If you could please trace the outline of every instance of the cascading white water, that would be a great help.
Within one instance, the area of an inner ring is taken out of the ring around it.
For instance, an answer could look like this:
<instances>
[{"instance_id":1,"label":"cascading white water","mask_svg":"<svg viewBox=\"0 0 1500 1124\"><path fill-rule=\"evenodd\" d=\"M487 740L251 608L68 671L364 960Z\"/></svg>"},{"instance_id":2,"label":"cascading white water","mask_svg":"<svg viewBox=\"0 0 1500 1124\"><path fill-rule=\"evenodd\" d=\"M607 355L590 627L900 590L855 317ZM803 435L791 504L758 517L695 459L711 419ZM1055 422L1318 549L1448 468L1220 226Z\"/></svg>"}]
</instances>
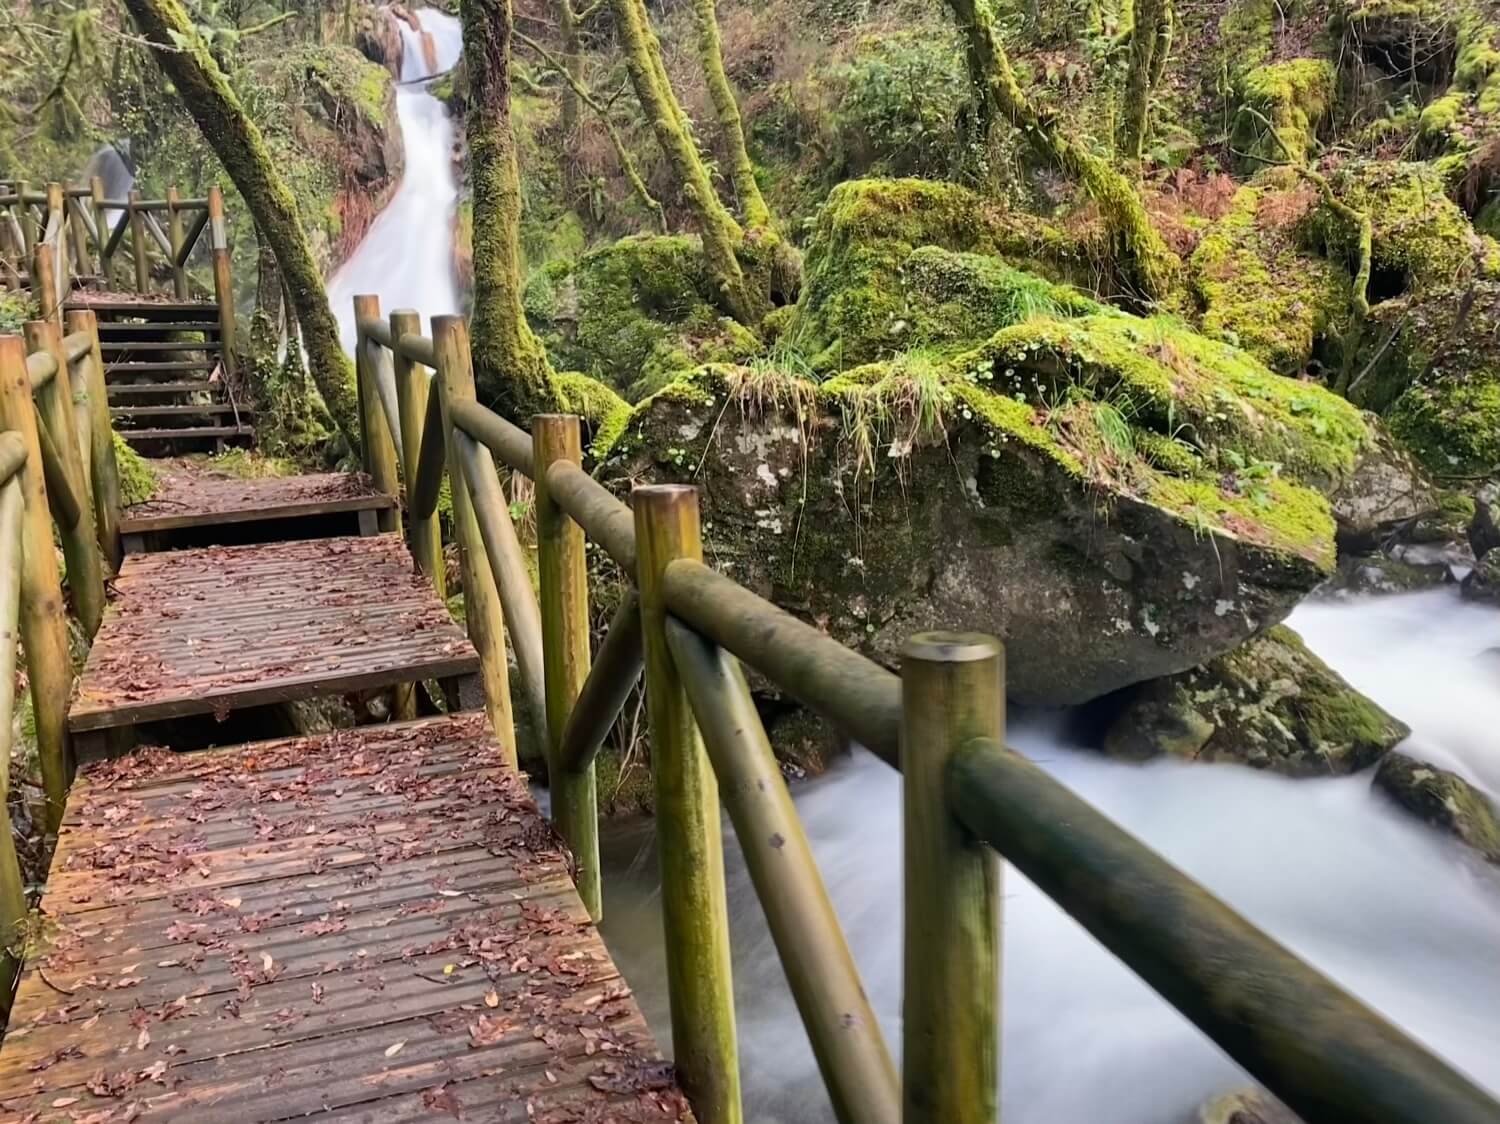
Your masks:
<instances>
[{"instance_id":1,"label":"cascading white water","mask_svg":"<svg viewBox=\"0 0 1500 1124\"><path fill-rule=\"evenodd\" d=\"M352 354L355 341L352 302L354 294L379 294L383 312L406 308L420 311L425 325L430 316L459 311L460 301L454 269L452 229L458 190L453 164L454 127L444 104L430 94L427 82L413 81L444 72L456 63L462 52L461 30L457 19L429 8L415 13L433 47L433 59L428 58L420 34L398 20L403 42L402 83L397 89L396 104L405 153L405 169L402 181L355 251L329 281L329 299L339 322L344 348Z\"/></svg>"},{"instance_id":2,"label":"cascading white water","mask_svg":"<svg viewBox=\"0 0 1500 1124\"><path fill-rule=\"evenodd\" d=\"M1012 723L1010 740L1047 770L1203 883L1260 926L1480 1082L1500 1093L1500 876L1369 789L1369 774L1323 781L1289 780L1230 765L1118 763L1070 746L1057 716L1028 716ZM1205 1098L1249 1081L1213 1046L1015 871L1005 871L1003 1109L1008 1124L1180 1124ZM1407 751L1459 770L1494 793L1500 786L1500 653L1500 614L1436 591L1379 599L1310 602L1288 622L1347 679L1413 726ZM899 1048L901 843L899 778L881 762L861 753L797 793L798 808L892 1048ZM759 1124L820 1124L833 1118L731 832L726 839L736 989L748 1117ZM615 832L605 859L606 939L664 1042L668 1025L661 951L658 883L648 824Z\"/></svg>"}]
</instances>

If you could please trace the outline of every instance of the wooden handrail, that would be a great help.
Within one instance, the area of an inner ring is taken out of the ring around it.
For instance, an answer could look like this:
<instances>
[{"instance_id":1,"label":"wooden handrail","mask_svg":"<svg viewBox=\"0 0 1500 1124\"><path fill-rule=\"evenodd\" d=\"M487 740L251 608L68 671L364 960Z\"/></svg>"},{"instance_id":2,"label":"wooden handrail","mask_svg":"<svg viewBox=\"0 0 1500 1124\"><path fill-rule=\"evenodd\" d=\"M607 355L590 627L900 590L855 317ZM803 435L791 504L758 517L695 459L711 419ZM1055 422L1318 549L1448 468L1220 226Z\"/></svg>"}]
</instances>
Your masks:
<instances>
[{"instance_id":1,"label":"wooden handrail","mask_svg":"<svg viewBox=\"0 0 1500 1124\"><path fill-rule=\"evenodd\" d=\"M447 462L470 628L484 665L506 663L493 638L508 625L529 710L540 683L550 685L558 644L577 644L556 621L541 629L540 657L533 648L535 602L495 463L536 481L543 574L559 563L552 529L566 515L637 585L617 610L586 678L569 680L570 705L551 704L549 770L555 805L572 777L584 777L645 665L670 986L679 1076L700 1119L734 1119L740 1110L717 811L720 787L840 1121L940 1120L993 1124L997 1110L999 891L996 859L973 842L981 839L1010 861L1310 1124L1336 1124L1353 1119L1469 1124L1500 1119L1496 1101L1241 918L1041 770L1004 747L1000 645L988 637L932 635L912 639L900 677L705 565L698 553L696 490L683 486L637 488L628 507L568 457L542 453L558 418L534 419L531 434L475 402L466 333L458 317L435 318L432 342L415 333L415 313L361 326L361 339L403 358L405 369L431 361L439 374L423 415L400 409L412 519L432 517ZM904 1082L898 1082L735 657L905 773L907 855ZM561 613L582 605L584 593L562 594L554 576L543 578L543 595ZM589 835L564 815L558 828L587 847ZM374 363L365 363L367 393L378 397Z\"/></svg>"},{"instance_id":2,"label":"wooden handrail","mask_svg":"<svg viewBox=\"0 0 1500 1124\"><path fill-rule=\"evenodd\" d=\"M19 472L26 462L26 450L24 441L17 433L10 431L0 432L0 485L7 483Z\"/></svg>"}]
</instances>

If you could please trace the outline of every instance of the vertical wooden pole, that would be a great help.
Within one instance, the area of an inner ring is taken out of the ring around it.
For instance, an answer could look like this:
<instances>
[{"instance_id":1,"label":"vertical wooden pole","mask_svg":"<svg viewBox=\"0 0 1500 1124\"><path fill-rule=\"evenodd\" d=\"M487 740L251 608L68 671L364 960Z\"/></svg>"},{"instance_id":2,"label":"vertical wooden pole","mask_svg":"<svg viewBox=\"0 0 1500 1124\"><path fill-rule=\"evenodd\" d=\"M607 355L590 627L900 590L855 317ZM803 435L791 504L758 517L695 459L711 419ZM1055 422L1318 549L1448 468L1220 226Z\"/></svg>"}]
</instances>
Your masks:
<instances>
[{"instance_id":1,"label":"vertical wooden pole","mask_svg":"<svg viewBox=\"0 0 1500 1124\"><path fill-rule=\"evenodd\" d=\"M186 300L189 294L186 268L179 260L181 254L184 235L182 216L179 208L180 196L176 186L170 186L167 193L168 211L168 231L174 294L178 300Z\"/></svg>"},{"instance_id":2,"label":"vertical wooden pole","mask_svg":"<svg viewBox=\"0 0 1500 1124\"><path fill-rule=\"evenodd\" d=\"M64 206L72 251L73 275L79 278L93 273L93 264L89 244L88 235L83 213L83 200L69 193L65 195Z\"/></svg>"},{"instance_id":3,"label":"vertical wooden pole","mask_svg":"<svg viewBox=\"0 0 1500 1124\"><path fill-rule=\"evenodd\" d=\"M536 525L544 668L549 783L553 821L573 852L576 866L576 887L593 920L602 919L595 771L591 763L585 770L568 770L560 758L561 742L571 711L590 670L590 627L585 540L583 529L550 498L546 468L558 460L581 465L581 423L577 415L547 414L532 418Z\"/></svg>"},{"instance_id":4,"label":"vertical wooden pole","mask_svg":"<svg viewBox=\"0 0 1500 1124\"><path fill-rule=\"evenodd\" d=\"M377 376L364 332L356 332L356 372L366 468L379 492L399 498L400 490L396 448L374 380ZM363 320L380 318L379 297L374 295L356 295L353 300L356 324ZM379 512L379 527L384 532L399 531L398 513L393 509Z\"/></svg>"},{"instance_id":5,"label":"vertical wooden pole","mask_svg":"<svg viewBox=\"0 0 1500 1124\"><path fill-rule=\"evenodd\" d=\"M117 572L121 561L119 522L122 503L119 474L96 316L92 309L69 311L66 320L67 333L86 332L92 340L91 352L80 361L78 369L81 377L80 388L85 392L89 419L87 431L91 452L92 498L97 539L111 572Z\"/></svg>"},{"instance_id":6,"label":"vertical wooden pole","mask_svg":"<svg viewBox=\"0 0 1500 1124\"><path fill-rule=\"evenodd\" d=\"M517 768L518 758L509 683L504 624L499 595L473 511L452 428L449 403L476 397L467 327L461 316L436 316L431 320L436 364L436 379L445 436L455 535L459 550L467 631L481 659L481 675L488 715L507 763Z\"/></svg>"},{"instance_id":7,"label":"vertical wooden pole","mask_svg":"<svg viewBox=\"0 0 1500 1124\"><path fill-rule=\"evenodd\" d=\"M55 238L48 244L51 259L53 288L52 297L58 310L57 315L59 327L61 326L61 308L66 295L71 289L70 273L71 261L68 251L69 226L67 219L65 192L62 183L50 182L47 187L46 222L45 229L51 229L56 218Z\"/></svg>"},{"instance_id":8,"label":"vertical wooden pole","mask_svg":"<svg viewBox=\"0 0 1500 1124\"><path fill-rule=\"evenodd\" d=\"M31 270L35 257L35 249L39 239L30 204L26 200L26 196L30 190L29 185L24 181L16 181L16 192L18 197L17 212L22 233L27 268ZM32 281L35 290L35 277Z\"/></svg>"},{"instance_id":9,"label":"vertical wooden pole","mask_svg":"<svg viewBox=\"0 0 1500 1124\"><path fill-rule=\"evenodd\" d=\"M49 323L60 324L53 257L50 247L44 242L39 242L32 251L30 262L32 293L36 301L41 318Z\"/></svg>"},{"instance_id":10,"label":"vertical wooden pole","mask_svg":"<svg viewBox=\"0 0 1500 1124\"><path fill-rule=\"evenodd\" d=\"M105 199L104 185L101 177L96 176L91 179L91 204L94 217L101 287L106 290L110 289L112 282L112 254L106 253L112 231L104 203Z\"/></svg>"},{"instance_id":11,"label":"vertical wooden pole","mask_svg":"<svg viewBox=\"0 0 1500 1124\"><path fill-rule=\"evenodd\" d=\"M701 1124L739 1124L742 1116L718 791L683 685L669 649L665 631L664 571L677 558L702 560L697 489L679 484L639 487L632 493L638 554L637 585L640 594L647 702L650 725L674 1060L685 1091Z\"/></svg>"},{"instance_id":12,"label":"vertical wooden pole","mask_svg":"<svg viewBox=\"0 0 1500 1124\"><path fill-rule=\"evenodd\" d=\"M147 238L144 219L144 212L139 209L140 193L132 189L128 194L127 203L134 267L134 281L137 293L149 293L149 276L147 246Z\"/></svg>"},{"instance_id":13,"label":"vertical wooden pole","mask_svg":"<svg viewBox=\"0 0 1500 1124\"><path fill-rule=\"evenodd\" d=\"M11 335L0 335L0 427L19 433L26 447L27 460L19 475L25 506L20 630L27 663L41 769L48 807L47 830L55 831L60 821L69 781L66 712L72 688L72 675L60 578L53 541L52 522L45 491L35 408L21 338Z\"/></svg>"},{"instance_id":14,"label":"vertical wooden pole","mask_svg":"<svg viewBox=\"0 0 1500 1124\"><path fill-rule=\"evenodd\" d=\"M23 554L24 498L19 473L0 485L0 808L8 808L13 740L18 630ZM5 966L5 998L0 1004L9 1008L9 985L19 962L12 952L17 949L27 909L23 878L14 844L8 813L0 816L0 950Z\"/></svg>"},{"instance_id":15,"label":"vertical wooden pole","mask_svg":"<svg viewBox=\"0 0 1500 1124\"><path fill-rule=\"evenodd\" d=\"M429 392L429 378L420 366L393 349L393 368L398 399L398 411L404 458L402 470L408 497L416 479ZM408 514L408 539L414 558L421 569L432 581L440 599L445 599L445 569L442 555L441 530L436 512L426 518L420 519ZM421 334L420 314L412 310L398 310L391 313L389 321L393 344L404 334Z\"/></svg>"},{"instance_id":16,"label":"vertical wooden pole","mask_svg":"<svg viewBox=\"0 0 1500 1124\"><path fill-rule=\"evenodd\" d=\"M904 869L903 1119L908 1124L994 1124L998 1119L998 1062L1000 1017L999 858L993 850L971 836L951 813L945 790L948 763L954 752L978 737L1002 739L1004 719L1003 652L998 640L981 634L932 632L913 635L903 647L901 665L903 711L900 747L904 812Z\"/></svg>"},{"instance_id":17,"label":"vertical wooden pole","mask_svg":"<svg viewBox=\"0 0 1500 1124\"><path fill-rule=\"evenodd\" d=\"M85 498L91 494L84 480L76 432L68 367L57 326L47 321L29 321L24 327L27 346L32 352L45 351L53 355L58 364L58 374L36 393L36 410L58 450L70 488L79 502L77 519L70 524L58 523L75 611L89 639L95 635L102 620L105 599L103 583L102 560L92 522L92 506Z\"/></svg>"},{"instance_id":18,"label":"vertical wooden pole","mask_svg":"<svg viewBox=\"0 0 1500 1124\"><path fill-rule=\"evenodd\" d=\"M220 329L221 357L226 375L232 377L235 372L235 337L236 333L235 306L227 229L221 190L217 184L208 189L208 201L213 277Z\"/></svg>"}]
</instances>

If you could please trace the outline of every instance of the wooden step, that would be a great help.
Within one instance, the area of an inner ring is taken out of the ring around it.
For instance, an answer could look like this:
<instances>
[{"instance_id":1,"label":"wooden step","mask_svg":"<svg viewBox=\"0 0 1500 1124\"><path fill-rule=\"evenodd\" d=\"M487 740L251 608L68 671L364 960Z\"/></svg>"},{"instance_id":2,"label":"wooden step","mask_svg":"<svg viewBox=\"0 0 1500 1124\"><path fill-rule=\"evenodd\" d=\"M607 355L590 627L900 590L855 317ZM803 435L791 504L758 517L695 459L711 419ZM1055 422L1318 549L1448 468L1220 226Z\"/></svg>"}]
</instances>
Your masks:
<instances>
[{"instance_id":1,"label":"wooden step","mask_svg":"<svg viewBox=\"0 0 1500 1124\"><path fill-rule=\"evenodd\" d=\"M134 316L144 319L161 318L195 314L207 318L217 316L217 305L208 301L169 301L129 299L104 295L83 294L65 302L65 308Z\"/></svg>"},{"instance_id":2,"label":"wooden step","mask_svg":"<svg viewBox=\"0 0 1500 1124\"><path fill-rule=\"evenodd\" d=\"M118 377L141 376L148 377L155 374L171 374L194 371L210 371L219 365L219 359L191 360L120 362L105 365L107 381Z\"/></svg>"},{"instance_id":3,"label":"wooden step","mask_svg":"<svg viewBox=\"0 0 1500 1124\"><path fill-rule=\"evenodd\" d=\"M179 427L121 430L121 436L132 441L163 440L175 440L189 438L206 438L253 437L255 427L248 425L229 426Z\"/></svg>"},{"instance_id":4,"label":"wooden step","mask_svg":"<svg viewBox=\"0 0 1500 1124\"><path fill-rule=\"evenodd\" d=\"M166 331L192 331L219 334L220 326L217 321L193 321L141 322L101 321L98 326L101 336L112 334L125 334L158 333Z\"/></svg>"},{"instance_id":5,"label":"wooden step","mask_svg":"<svg viewBox=\"0 0 1500 1124\"><path fill-rule=\"evenodd\" d=\"M208 414L218 414L235 415L236 407L229 403L215 402L200 404L182 404L151 406L112 406L110 412L113 418L196 416ZM240 406L237 412L243 416L253 412L249 407Z\"/></svg>"},{"instance_id":6,"label":"wooden step","mask_svg":"<svg viewBox=\"0 0 1500 1124\"><path fill-rule=\"evenodd\" d=\"M127 383L107 385L107 391L112 401L116 396L133 395L162 396L176 394L201 393L212 393L219 385L206 380L162 382L133 384Z\"/></svg>"},{"instance_id":7,"label":"wooden step","mask_svg":"<svg viewBox=\"0 0 1500 1124\"><path fill-rule=\"evenodd\" d=\"M221 347L219 341L191 340L130 340L118 342L101 342L101 348L107 357L124 352L220 351Z\"/></svg>"}]
</instances>

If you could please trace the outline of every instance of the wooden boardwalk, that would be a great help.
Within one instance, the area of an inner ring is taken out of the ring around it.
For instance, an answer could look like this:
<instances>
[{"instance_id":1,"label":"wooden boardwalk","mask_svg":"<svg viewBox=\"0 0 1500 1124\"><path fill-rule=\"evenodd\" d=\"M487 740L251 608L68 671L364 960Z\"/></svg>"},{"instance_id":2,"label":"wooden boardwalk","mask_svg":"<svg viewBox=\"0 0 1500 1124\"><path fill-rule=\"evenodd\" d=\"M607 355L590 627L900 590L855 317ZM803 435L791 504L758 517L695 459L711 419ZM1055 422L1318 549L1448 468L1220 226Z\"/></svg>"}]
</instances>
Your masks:
<instances>
[{"instance_id":1,"label":"wooden boardwalk","mask_svg":"<svg viewBox=\"0 0 1500 1124\"><path fill-rule=\"evenodd\" d=\"M424 679L455 679L478 671L478 656L425 580L415 574L411 558L398 537L383 535L198 549L127 557L114 584L114 596L90 651L69 714L70 729L80 734L195 714L228 715L233 709L392 686Z\"/></svg>"},{"instance_id":2,"label":"wooden boardwalk","mask_svg":"<svg viewBox=\"0 0 1500 1124\"><path fill-rule=\"evenodd\" d=\"M563 851L517 775L505 768L481 715L376 727L197 754L152 751L86 769L73 791L44 903L46 943L25 972L0 1061L0 1119L7 1123L160 1120L244 1124L303 1118L383 1124L400 1121L530 1122L537 1124L689 1120L688 1109L635 1004L575 895Z\"/></svg>"},{"instance_id":3,"label":"wooden boardwalk","mask_svg":"<svg viewBox=\"0 0 1500 1124\"><path fill-rule=\"evenodd\" d=\"M307 530L320 530L334 515L367 513L362 531L373 534L375 514L393 509L395 499L378 491L364 473L337 473L246 479L216 472L192 460L154 461L159 486L152 500L123 509L121 524L127 552L137 552L148 544L140 540L143 536L190 529L201 529L258 522L306 521Z\"/></svg>"}]
</instances>

